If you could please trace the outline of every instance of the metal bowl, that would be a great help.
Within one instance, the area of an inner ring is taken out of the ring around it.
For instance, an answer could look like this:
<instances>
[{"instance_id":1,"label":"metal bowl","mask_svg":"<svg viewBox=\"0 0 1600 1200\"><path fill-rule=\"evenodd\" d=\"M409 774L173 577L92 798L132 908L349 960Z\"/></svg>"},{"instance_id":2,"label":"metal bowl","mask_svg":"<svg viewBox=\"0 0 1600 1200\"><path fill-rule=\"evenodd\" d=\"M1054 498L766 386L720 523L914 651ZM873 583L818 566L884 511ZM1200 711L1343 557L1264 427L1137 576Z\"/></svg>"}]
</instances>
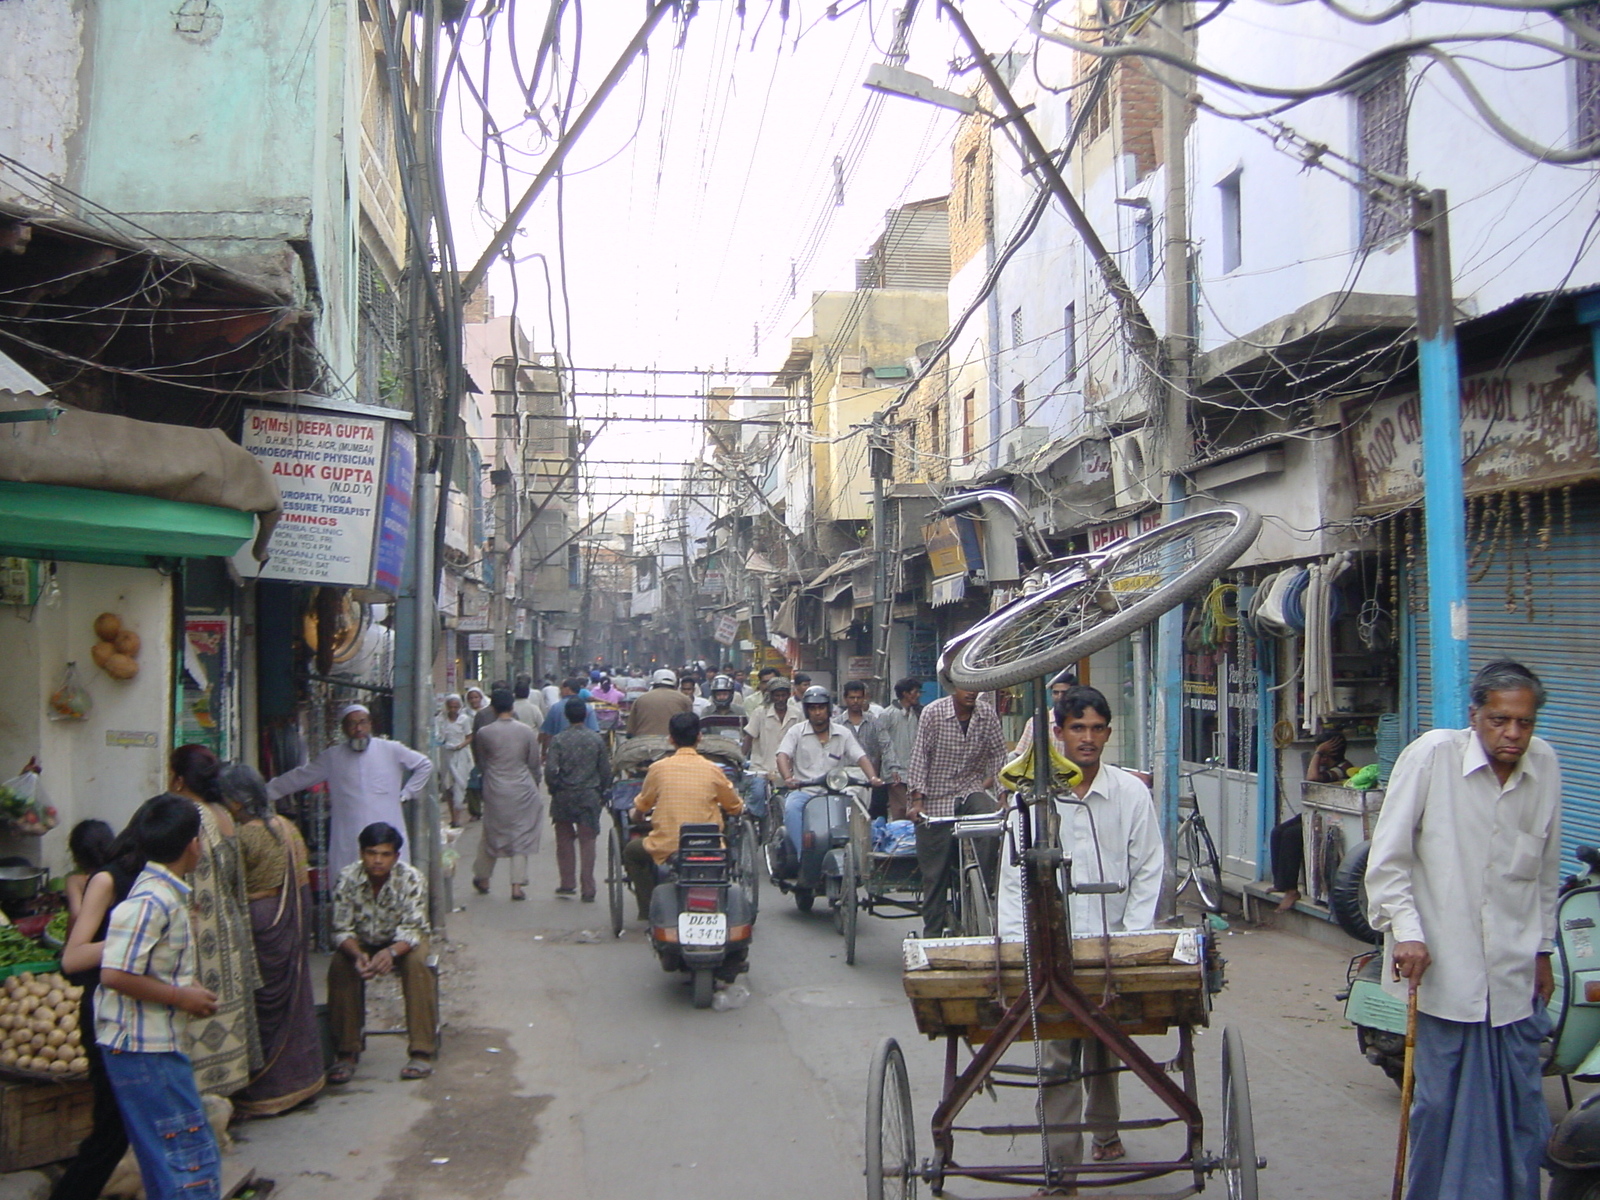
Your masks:
<instances>
[{"instance_id":1,"label":"metal bowl","mask_svg":"<svg viewBox=\"0 0 1600 1200\"><path fill-rule=\"evenodd\" d=\"M27 900L37 895L48 876L48 869L29 866L8 866L0 868L0 900Z\"/></svg>"}]
</instances>

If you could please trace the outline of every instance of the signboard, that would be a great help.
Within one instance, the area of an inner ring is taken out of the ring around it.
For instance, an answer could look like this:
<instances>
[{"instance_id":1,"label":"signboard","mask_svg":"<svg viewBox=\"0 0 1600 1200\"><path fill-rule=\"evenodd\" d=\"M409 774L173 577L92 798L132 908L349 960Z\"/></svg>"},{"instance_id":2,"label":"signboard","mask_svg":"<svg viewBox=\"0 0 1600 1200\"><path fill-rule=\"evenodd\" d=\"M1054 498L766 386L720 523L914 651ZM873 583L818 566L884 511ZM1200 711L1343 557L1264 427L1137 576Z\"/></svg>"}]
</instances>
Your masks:
<instances>
[{"instance_id":1,"label":"signboard","mask_svg":"<svg viewBox=\"0 0 1600 1200\"><path fill-rule=\"evenodd\" d=\"M1464 488L1467 495L1492 493L1535 480L1541 488L1600 476L1600 445L1597 441L1597 410L1589 347L1523 359L1504 370L1468 376L1460 381ZM1380 511L1414 500L1422 494L1422 439L1419 397L1415 393L1379 400L1364 408L1349 426L1360 507Z\"/></svg>"},{"instance_id":2,"label":"signboard","mask_svg":"<svg viewBox=\"0 0 1600 1200\"><path fill-rule=\"evenodd\" d=\"M387 459L383 475L384 485L379 506L378 537L372 581L373 587L395 598L400 594L407 547L411 528L416 450L416 437L409 428L395 423L391 428Z\"/></svg>"},{"instance_id":3,"label":"signboard","mask_svg":"<svg viewBox=\"0 0 1600 1200\"><path fill-rule=\"evenodd\" d=\"M1160 527L1160 510L1156 507L1139 514L1091 528L1087 535L1090 552L1097 552L1120 540L1141 535Z\"/></svg>"},{"instance_id":4,"label":"signboard","mask_svg":"<svg viewBox=\"0 0 1600 1200\"><path fill-rule=\"evenodd\" d=\"M923 534L931 575L936 577L964 573L967 569L967 560L963 549L961 537L954 518L946 517L924 526Z\"/></svg>"},{"instance_id":5,"label":"signboard","mask_svg":"<svg viewBox=\"0 0 1600 1200\"><path fill-rule=\"evenodd\" d=\"M473 582L467 581L461 586L459 615L456 628L462 632L473 631L485 631L489 629L489 606L490 596L488 590Z\"/></svg>"},{"instance_id":6,"label":"signboard","mask_svg":"<svg viewBox=\"0 0 1600 1200\"><path fill-rule=\"evenodd\" d=\"M847 659L847 679L860 680L869 680L875 678L874 665L874 656L870 654L852 656Z\"/></svg>"},{"instance_id":7,"label":"signboard","mask_svg":"<svg viewBox=\"0 0 1600 1200\"><path fill-rule=\"evenodd\" d=\"M524 608L517 608L514 615L513 628L513 640L523 641L532 640L531 622L528 610Z\"/></svg>"},{"instance_id":8,"label":"signboard","mask_svg":"<svg viewBox=\"0 0 1600 1200\"><path fill-rule=\"evenodd\" d=\"M725 646L732 646L737 637L740 622L732 612L722 614L718 619L713 633L714 641Z\"/></svg>"},{"instance_id":9,"label":"signboard","mask_svg":"<svg viewBox=\"0 0 1600 1200\"><path fill-rule=\"evenodd\" d=\"M365 587L373 584L375 568L381 565L397 589L410 522L410 480L414 469L415 447L409 437L397 448L395 470L384 469L392 421L312 411L285 411L249 408L244 414L241 444L266 465L278 484L283 502L283 515L272 538L268 563L257 565L245 553L237 560L246 576L326 585ZM384 509L386 536L380 549L380 508ZM404 506L389 499L390 489L405 494Z\"/></svg>"},{"instance_id":10,"label":"signboard","mask_svg":"<svg viewBox=\"0 0 1600 1200\"><path fill-rule=\"evenodd\" d=\"M494 635L490 633L471 633L466 635L467 646L468 652L491 652L494 648Z\"/></svg>"}]
</instances>

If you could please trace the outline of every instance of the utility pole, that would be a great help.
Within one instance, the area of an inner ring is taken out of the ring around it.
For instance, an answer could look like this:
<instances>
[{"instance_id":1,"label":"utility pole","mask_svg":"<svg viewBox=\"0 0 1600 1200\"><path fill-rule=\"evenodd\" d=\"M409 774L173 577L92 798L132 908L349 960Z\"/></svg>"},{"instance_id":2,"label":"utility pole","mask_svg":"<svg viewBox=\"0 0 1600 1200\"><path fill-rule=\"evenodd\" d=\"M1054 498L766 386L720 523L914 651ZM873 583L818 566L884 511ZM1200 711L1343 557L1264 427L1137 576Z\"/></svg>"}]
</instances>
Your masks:
<instances>
[{"instance_id":1,"label":"utility pole","mask_svg":"<svg viewBox=\"0 0 1600 1200\"><path fill-rule=\"evenodd\" d=\"M1458 725L1466 718L1470 667L1459 365L1456 339L1446 194L1440 189L1411 198L1417 296L1418 369L1423 449L1423 472L1433 725L1444 729Z\"/></svg>"},{"instance_id":2,"label":"utility pole","mask_svg":"<svg viewBox=\"0 0 1600 1200\"><path fill-rule=\"evenodd\" d=\"M892 701L889 661L890 653L889 641L892 617L892 596L889 589L889 573L885 500L885 481L890 476L892 462L886 441L883 414L874 414L869 433L869 463L872 480L872 528L874 559L874 581L872 617L873 673L880 683L879 701L886 704Z\"/></svg>"},{"instance_id":3,"label":"utility pole","mask_svg":"<svg viewBox=\"0 0 1600 1200\"><path fill-rule=\"evenodd\" d=\"M681 613L683 646L682 662L685 666L695 660L694 620L696 599L695 583L690 558L690 545L687 509L685 505L682 515L683 524L680 536L683 576L683 600Z\"/></svg>"},{"instance_id":4,"label":"utility pole","mask_svg":"<svg viewBox=\"0 0 1600 1200\"><path fill-rule=\"evenodd\" d=\"M1161 451L1158 458L1166 477L1163 504L1163 523L1184 516L1186 493L1182 472L1190 453L1188 402L1192 364L1186 158L1192 79L1187 73L1170 68L1156 77L1162 86L1162 127L1166 180L1164 211L1165 345L1165 387L1161 396L1162 410L1155 425ZM1155 770L1162 822L1169 844L1177 831L1182 745L1182 665L1183 613L1181 604L1163 615L1158 622L1156 647ZM1187 5L1180 0L1164 6L1156 23L1169 50L1182 57L1186 52Z\"/></svg>"}]
</instances>

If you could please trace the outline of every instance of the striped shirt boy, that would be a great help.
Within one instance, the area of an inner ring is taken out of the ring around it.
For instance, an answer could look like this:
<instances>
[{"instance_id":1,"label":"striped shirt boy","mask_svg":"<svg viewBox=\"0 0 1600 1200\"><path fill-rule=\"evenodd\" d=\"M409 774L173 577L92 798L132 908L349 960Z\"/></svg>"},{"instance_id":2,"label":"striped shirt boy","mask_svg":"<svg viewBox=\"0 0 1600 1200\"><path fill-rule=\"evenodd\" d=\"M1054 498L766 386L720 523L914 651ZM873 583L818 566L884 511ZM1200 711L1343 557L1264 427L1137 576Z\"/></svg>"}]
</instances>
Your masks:
<instances>
[{"instance_id":1,"label":"striped shirt boy","mask_svg":"<svg viewBox=\"0 0 1600 1200\"><path fill-rule=\"evenodd\" d=\"M112 912L102 954L102 967L135 975L147 975L180 988L196 983L188 903L193 890L179 877L159 863L148 863L126 898ZM114 1050L148 1053L187 1052L179 1033L180 1011L171 1005L141 1002L109 987L100 987L95 997L96 1041Z\"/></svg>"}]
</instances>

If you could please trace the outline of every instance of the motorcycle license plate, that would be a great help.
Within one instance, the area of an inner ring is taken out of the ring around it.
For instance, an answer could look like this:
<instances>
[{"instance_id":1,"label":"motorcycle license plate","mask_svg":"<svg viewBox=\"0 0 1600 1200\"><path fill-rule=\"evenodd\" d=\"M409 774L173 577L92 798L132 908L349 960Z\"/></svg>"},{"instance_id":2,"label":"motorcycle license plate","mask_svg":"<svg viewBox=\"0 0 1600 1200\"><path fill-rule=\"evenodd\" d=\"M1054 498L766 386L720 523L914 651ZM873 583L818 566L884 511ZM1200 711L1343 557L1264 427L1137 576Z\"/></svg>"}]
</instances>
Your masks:
<instances>
[{"instance_id":1,"label":"motorcycle license plate","mask_svg":"<svg viewBox=\"0 0 1600 1200\"><path fill-rule=\"evenodd\" d=\"M727 916L722 913L685 912L679 914L678 921L679 943L684 946L715 946L723 944L727 937Z\"/></svg>"}]
</instances>

